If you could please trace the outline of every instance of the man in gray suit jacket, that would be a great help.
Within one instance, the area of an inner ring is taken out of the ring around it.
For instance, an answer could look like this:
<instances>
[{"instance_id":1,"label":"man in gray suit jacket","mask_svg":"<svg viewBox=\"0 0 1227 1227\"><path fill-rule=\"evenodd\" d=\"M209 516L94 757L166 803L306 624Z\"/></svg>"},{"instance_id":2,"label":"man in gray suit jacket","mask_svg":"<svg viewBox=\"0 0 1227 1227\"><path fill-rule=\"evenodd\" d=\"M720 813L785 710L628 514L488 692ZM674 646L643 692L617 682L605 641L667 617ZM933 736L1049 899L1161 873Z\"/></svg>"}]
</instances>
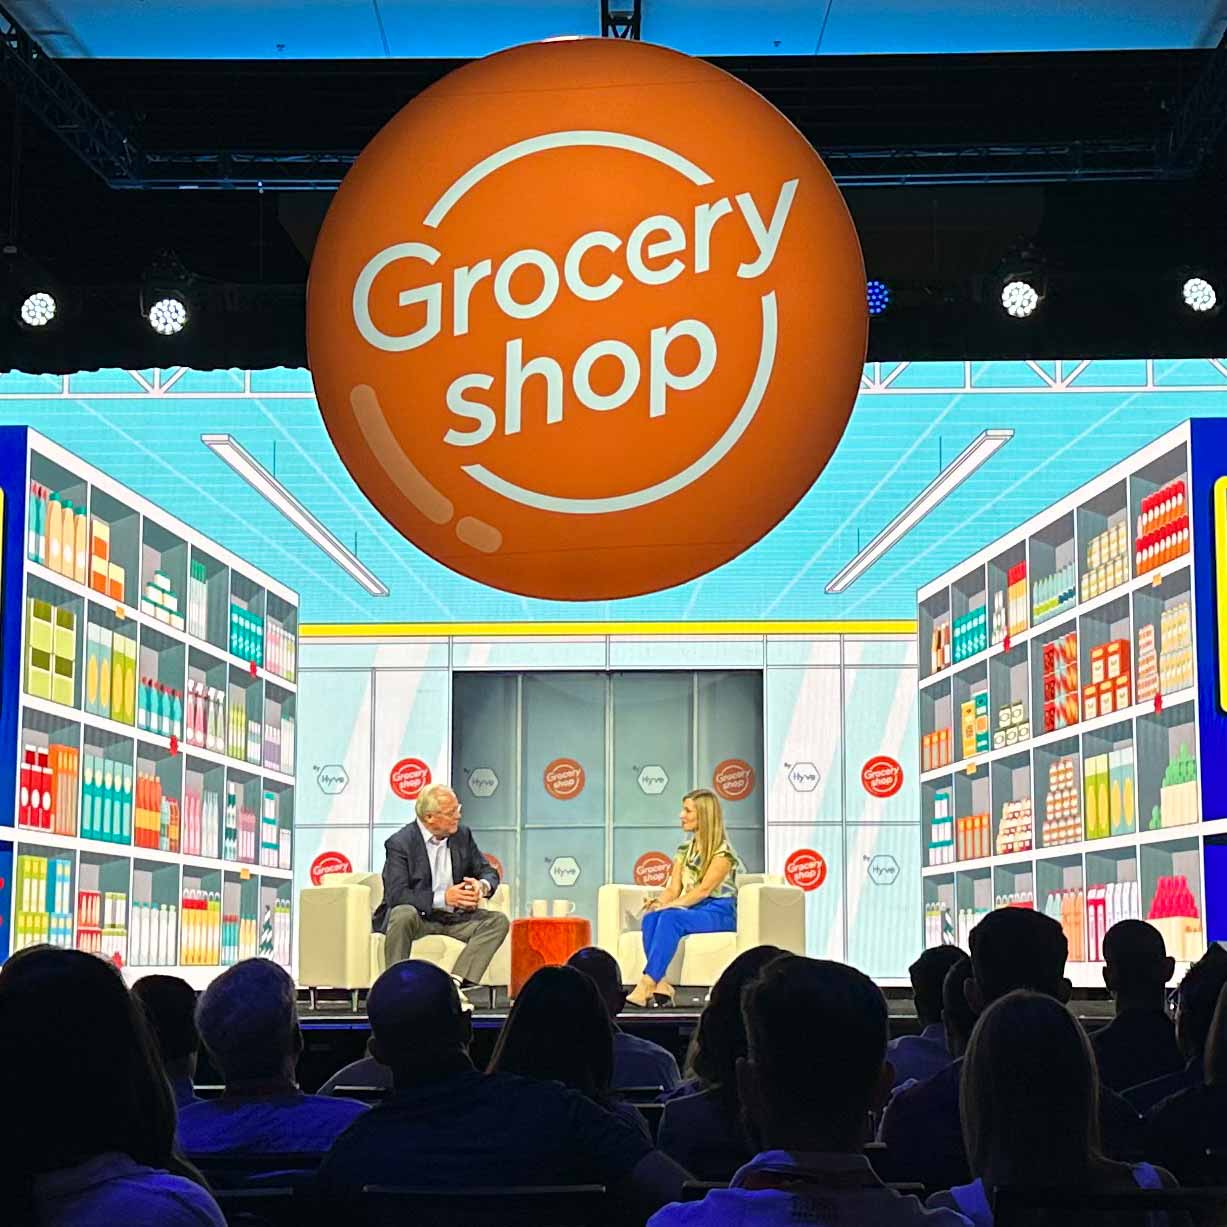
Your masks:
<instances>
[{"instance_id":1,"label":"man in gray suit jacket","mask_svg":"<svg viewBox=\"0 0 1227 1227\"><path fill-rule=\"evenodd\" d=\"M499 875L480 851L471 831L460 825L461 806L455 792L443 784L433 784L424 789L415 802L416 819L385 841L386 858L383 870L384 899L372 918L374 930L385 932L387 965L408 959L413 942L426 935L444 934L466 944L451 974L460 986L478 984L506 935L510 923L504 913L479 907L480 900L491 897L499 885Z\"/></svg>"}]
</instances>

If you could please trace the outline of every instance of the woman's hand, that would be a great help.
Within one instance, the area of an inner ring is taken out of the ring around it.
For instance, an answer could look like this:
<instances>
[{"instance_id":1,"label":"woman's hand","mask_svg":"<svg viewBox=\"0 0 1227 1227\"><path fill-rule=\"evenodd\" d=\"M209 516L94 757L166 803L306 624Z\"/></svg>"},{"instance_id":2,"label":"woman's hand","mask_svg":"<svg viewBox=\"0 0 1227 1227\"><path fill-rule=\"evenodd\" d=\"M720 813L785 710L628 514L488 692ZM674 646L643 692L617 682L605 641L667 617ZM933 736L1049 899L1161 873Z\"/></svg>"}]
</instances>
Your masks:
<instances>
[{"instance_id":1,"label":"woman's hand","mask_svg":"<svg viewBox=\"0 0 1227 1227\"><path fill-rule=\"evenodd\" d=\"M660 905L656 897L652 896L645 896L643 902L643 907L642 909L645 914L659 909Z\"/></svg>"}]
</instances>

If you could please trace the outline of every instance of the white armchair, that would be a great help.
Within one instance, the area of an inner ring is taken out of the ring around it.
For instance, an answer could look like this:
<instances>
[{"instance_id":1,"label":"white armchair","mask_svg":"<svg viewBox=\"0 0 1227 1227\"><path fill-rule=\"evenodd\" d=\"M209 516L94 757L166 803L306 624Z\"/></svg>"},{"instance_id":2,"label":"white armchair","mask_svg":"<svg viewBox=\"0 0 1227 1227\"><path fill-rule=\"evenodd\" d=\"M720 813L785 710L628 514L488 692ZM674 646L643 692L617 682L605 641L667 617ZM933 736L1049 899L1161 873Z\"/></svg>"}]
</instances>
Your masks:
<instances>
[{"instance_id":1,"label":"white armchair","mask_svg":"<svg viewBox=\"0 0 1227 1227\"><path fill-rule=\"evenodd\" d=\"M374 873L328 874L320 885L304 888L299 897L299 981L313 991L320 987L343 988L356 995L358 989L367 989L385 968L385 935L371 931L371 917L383 898L382 876ZM411 948L412 957L432 962L450 973L463 949L463 943L442 934L422 937ZM510 980L510 939L504 940L482 979L483 985L506 987ZM510 890L503 883L491 898L481 904L510 915Z\"/></svg>"},{"instance_id":2,"label":"white armchair","mask_svg":"<svg viewBox=\"0 0 1227 1227\"><path fill-rule=\"evenodd\" d=\"M738 876L737 931L694 934L684 937L665 977L673 985L711 987L738 953L759 945L774 945L792 953L805 954L805 898L803 890L786 884L781 876L748 874ZM601 887L598 896L597 944L617 959L624 983L634 984L642 975L645 958L639 913L644 898L661 893L659 888L612 884Z\"/></svg>"}]
</instances>

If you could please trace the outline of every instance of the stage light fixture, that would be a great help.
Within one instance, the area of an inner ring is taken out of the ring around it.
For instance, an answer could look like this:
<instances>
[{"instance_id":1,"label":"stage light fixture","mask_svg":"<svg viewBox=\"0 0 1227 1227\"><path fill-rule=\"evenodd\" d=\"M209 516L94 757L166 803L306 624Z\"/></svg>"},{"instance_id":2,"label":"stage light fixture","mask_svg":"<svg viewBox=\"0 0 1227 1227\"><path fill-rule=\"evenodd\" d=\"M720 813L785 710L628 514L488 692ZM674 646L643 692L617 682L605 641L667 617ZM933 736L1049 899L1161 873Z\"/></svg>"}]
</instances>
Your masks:
<instances>
[{"instance_id":1,"label":"stage light fixture","mask_svg":"<svg viewBox=\"0 0 1227 1227\"><path fill-rule=\"evenodd\" d=\"M870 279L867 284L867 303L869 316L879 316L886 311L892 300L891 290L885 282L877 279Z\"/></svg>"},{"instance_id":2,"label":"stage light fixture","mask_svg":"<svg viewBox=\"0 0 1227 1227\"><path fill-rule=\"evenodd\" d=\"M174 296L166 296L156 300L149 309L147 319L150 326L158 335L169 336L180 333L187 325L189 316L186 306L180 297Z\"/></svg>"},{"instance_id":3,"label":"stage light fixture","mask_svg":"<svg viewBox=\"0 0 1227 1227\"><path fill-rule=\"evenodd\" d=\"M46 327L55 319L57 312L57 301L53 294L44 290L39 290L28 295L20 306L20 321L29 328L39 328Z\"/></svg>"},{"instance_id":4,"label":"stage light fixture","mask_svg":"<svg viewBox=\"0 0 1227 1227\"><path fill-rule=\"evenodd\" d=\"M1031 282L1020 277L1012 277L1003 284L1000 297L1001 308L1013 319L1026 319L1033 315L1040 303L1040 293Z\"/></svg>"},{"instance_id":5,"label":"stage light fixture","mask_svg":"<svg viewBox=\"0 0 1227 1227\"><path fill-rule=\"evenodd\" d=\"M1182 286L1182 296L1185 307L1194 313L1202 314L1214 311L1218 304L1218 296L1214 286L1208 279L1202 276L1190 276L1185 279Z\"/></svg>"}]
</instances>

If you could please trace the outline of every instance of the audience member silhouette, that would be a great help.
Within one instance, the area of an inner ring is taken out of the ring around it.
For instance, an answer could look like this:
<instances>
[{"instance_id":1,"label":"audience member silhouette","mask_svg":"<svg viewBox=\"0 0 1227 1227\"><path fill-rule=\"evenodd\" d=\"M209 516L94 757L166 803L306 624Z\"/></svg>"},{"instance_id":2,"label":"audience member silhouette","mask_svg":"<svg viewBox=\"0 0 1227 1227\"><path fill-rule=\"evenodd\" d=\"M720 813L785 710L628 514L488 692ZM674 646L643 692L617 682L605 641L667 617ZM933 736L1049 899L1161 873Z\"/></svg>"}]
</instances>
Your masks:
<instances>
[{"instance_id":1,"label":"audience member silhouette","mask_svg":"<svg viewBox=\"0 0 1227 1227\"><path fill-rule=\"evenodd\" d=\"M200 1176L175 1153L175 1104L144 1014L113 965L83 952L36 946L14 953L0 970L0 1100L9 1119L0 1151L0 1187L3 1191L3 1222L18 1227L105 1227L152 1224L162 1227L224 1227L224 1218Z\"/></svg>"},{"instance_id":2,"label":"audience member silhouette","mask_svg":"<svg viewBox=\"0 0 1227 1227\"><path fill-rule=\"evenodd\" d=\"M888 1152L879 1165L892 1179L918 1181L935 1190L966 1184L971 1178L964 1146L960 1111L959 1088L963 1062L957 1061L929 1079L897 1094L886 1109L880 1133ZM1066 937L1058 922L1036 911L1007 907L989 913L970 933L972 976L965 987L968 1003L977 1015L994 1001L1017 989L1030 989L1066 1003L1072 990L1064 972L1068 949ZM1102 1134L1107 1153L1113 1157L1136 1154L1142 1142L1141 1117L1113 1092L1104 1090L1099 1103Z\"/></svg>"},{"instance_id":3,"label":"audience member silhouette","mask_svg":"<svg viewBox=\"0 0 1227 1227\"><path fill-rule=\"evenodd\" d=\"M623 1009L627 994L622 982L619 965L612 955L598 947L587 947L573 954L567 964L594 980L614 1026L614 1064L612 1085L615 1091L630 1088L658 1087L665 1092L673 1090L681 1080L676 1059L668 1049L647 1039L627 1032L618 1027L616 1020Z\"/></svg>"},{"instance_id":4,"label":"audience member silhouette","mask_svg":"<svg viewBox=\"0 0 1227 1227\"><path fill-rule=\"evenodd\" d=\"M869 1115L886 1100L893 1074L885 1059L888 1025L886 1003L879 989L860 972L838 963L789 956L773 960L745 990L743 1009L748 1040L747 1055L737 1061L737 1078L749 1128L758 1140L759 1152L734 1175L729 1188L710 1191L702 1202L667 1207L651 1219L650 1227L791 1227L799 1223L871 1224L875 1227L966 1227L966 1220L950 1210L926 1211L915 1197L901 1195L880 1182L863 1153Z\"/></svg>"},{"instance_id":5,"label":"audience member silhouette","mask_svg":"<svg viewBox=\"0 0 1227 1227\"><path fill-rule=\"evenodd\" d=\"M669 1097L665 1105L658 1133L657 1146L701 1180L725 1180L755 1152L744 1129L736 1078L736 1062L746 1054L746 1035L741 1003L743 989L766 965L784 953L775 946L759 946L743 952L731 962L712 989L711 998L698 1022L688 1065L697 1079L696 1089L690 1095Z\"/></svg>"},{"instance_id":6,"label":"audience member silhouette","mask_svg":"<svg viewBox=\"0 0 1227 1227\"><path fill-rule=\"evenodd\" d=\"M1184 1063L1183 1069L1130 1088L1124 1096L1136 1110L1145 1114L1170 1095L1204 1083L1204 1056L1208 1036L1220 993L1227 982L1227 951L1216 942L1186 973L1175 994L1175 1028L1177 1045Z\"/></svg>"},{"instance_id":7,"label":"audience member silhouette","mask_svg":"<svg viewBox=\"0 0 1227 1227\"><path fill-rule=\"evenodd\" d=\"M1166 985L1174 973L1174 960L1167 955L1162 934L1151 924L1130 918L1113 925L1103 938L1104 981L1115 1002L1116 1017L1090 1037L1102 1085L1118 1092L1180 1071L1184 1064L1177 1044L1173 1024L1166 1010Z\"/></svg>"},{"instance_id":8,"label":"audience member silhouette","mask_svg":"<svg viewBox=\"0 0 1227 1227\"><path fill-rule=\"evenodd\" d=\"M916 1035L904 1035L889 1042L886 1056L893 1066L895 1086L911 1081L922 1081L949 1065L952 1060L943 1023L943 984L948 971L966 955L956 946L943 945L926 949L909 969L914 1002L921 1031Z\"/></svg>"},{"instance_id":9,"label":"audience member silhouette","mask_svg":"<svg viewBox=\"0 0 1227 1227\"><path fill-rule=\"evenodd\" d=\"M641 1131L650 1142L650 1132L642 1114L630 1104L616 1102L611 1091L613 1063L613 1026L593 980L571 967L545 966L537 970L523 986L501 1030L489 1064L489 1072L554 1081L579 1092Z\"/></svg>"},{"instance_id":10,"label":"audience member silhouette","mask_svg":"<svg viewBox=\"0 0 1227 1227\"><path fill-rule=\"evenodd\" d=\"M1187 1088L1163 1099L1147 1114L1148 1152L1170 1169L1184 1184L1221 1187L1227 1184L1227 990L1226 986L1220 993L1205 1048L1204 1083Z\"/></svg>"},{"instance_id":11,"label":"audience member silhouette","mask_svg":"<svg viewBox=\"0 0 1227 1227\"><path fill-rule=\"evenodd\" d=\"M930 1199L929 1206L957 1209L979 1227L993 1227L992 1204L996 1190L1006 1185L1025 1188L1058 1187L1108 1191L1132 1188L1157 1189L1174 1183L1171 1177L1147 1163L1129 1165L1104 1158L1099 1141L1099 1084L1094 1057L1085 1033L1071 1013L1051 996L1017 990L991 1004L979 1018L965 1056L960 1095L963 1133L973 1181Z\"/></svg>"},{"instance_id":12,"label":"audience member silhouette","mask_svg":"<svg viewBox=\"0 0 1227 1227\"><path fill-rule=\"evenodd\" d=\"M143 1009L156 1041L163 1065L170 1083L177 1109L198 1101L193 1082L195 1076L200 1039L195 1024L196 993L187 982L176 976L156 974L143 976L131 990Z\"/></svg>"},{"instance_id":13,"label":"audience member silhouette","mask_svg":"<svg viewBox=\"0 0 1227 1227\"><path fill-rule=\"evenodd\" d=\"M185 1106L179 1113L179 1141L186 1154L203 1156L322 1153L366 1106L356 1101L300 1092L295 1073L303 1042L298 1020L295 984L286 971L268 959L242 960L216 978L203 993L197 1008L197 1024L203 1044L226 1082L222 1097Z\"/></svg>"},{"instance_id":14,"label":"audience member silhouette","mask_svg":"<svg viewBox=\"0 0 1227 1227\"><path fill-rule=\"evenodd\" d=\"M353 1193L373 1184L454 1189L527 1185L602 1184L632 1213L643 1216L678 1195L687 1173L652 1147L642 1134L580 1093L555 1083L500 1073L482 1074L474 1068L468 1053L472 1025L451 978L433 964L410 959L388 968L372 987L366 1004L374 1038L373 1055L393 1070L394 1093L348 1127L325 1158L319 1173L320 1188L330 1193Z\"/></svg>"}]
</instances>

